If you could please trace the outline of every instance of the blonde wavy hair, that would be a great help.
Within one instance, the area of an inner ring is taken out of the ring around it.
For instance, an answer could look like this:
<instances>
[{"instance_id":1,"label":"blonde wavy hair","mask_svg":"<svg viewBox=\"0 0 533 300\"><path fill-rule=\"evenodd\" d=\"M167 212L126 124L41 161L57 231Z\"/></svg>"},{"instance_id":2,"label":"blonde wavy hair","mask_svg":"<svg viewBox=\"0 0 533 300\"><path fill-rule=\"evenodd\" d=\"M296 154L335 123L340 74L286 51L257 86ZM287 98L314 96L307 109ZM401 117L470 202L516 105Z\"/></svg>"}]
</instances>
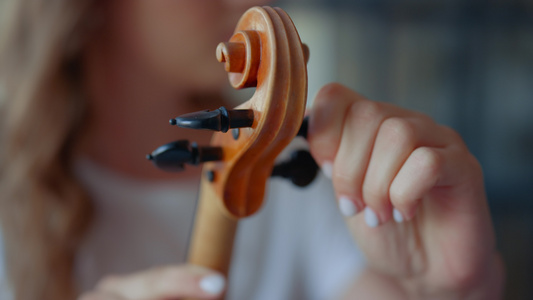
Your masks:
<instances>
[{"instance_id":1,"label":"blonde wavy hair","mask_svg":"<svg viewBox=\"0 0 533 300\"><path fill-rule=\"evenodd\" d=\"M82 127L85 109L81 88L80 55L87 32L88 21L98 0L0 0L0 106L0 136L1 140L0 157L0 223L4 242L7 273L12 292L17 300L53 299L72 299L77 297L73 271L76 250L91 219L91 203L85 192L72 174L73 147Z\"/></svg>"}]
</instances>

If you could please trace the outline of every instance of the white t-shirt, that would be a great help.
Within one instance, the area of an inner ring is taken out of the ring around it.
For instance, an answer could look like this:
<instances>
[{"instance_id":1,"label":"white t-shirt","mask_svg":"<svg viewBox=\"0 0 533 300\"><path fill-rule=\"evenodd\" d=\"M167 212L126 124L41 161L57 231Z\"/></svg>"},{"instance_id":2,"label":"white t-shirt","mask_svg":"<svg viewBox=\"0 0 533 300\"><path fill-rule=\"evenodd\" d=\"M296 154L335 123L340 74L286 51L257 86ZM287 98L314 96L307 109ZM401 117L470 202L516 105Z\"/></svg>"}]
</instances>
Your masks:
<instances>
[{"instance_id":1,"label":"white t-shirt","mask_svg":"<svg viewBox=\"0 0 533 300\"><path fill-rule=\"evenodd\" d=\"M302 189L293 187L290 182L279 179L270 180L264 205L259 213L239 223L233 261L229 277L229 287L227 299L329 299L339 295L362 269L364 263L361 255L355 246L336 206L330 181L321 175L311 186ZM82 291L90 290L100 278L107 274L119 274L137 271L164 264L178 264L184 262L194 215L195 200L197 196L198 179L192 179L185 182L149 183L122 177L108 170L87 161L80 161L77 167L78 175L95 201L96 215L91 228L77 256L76 275ZM0 260L0 300L10 299L5 283L3 255Z\"/></svg>"}]
</instances>

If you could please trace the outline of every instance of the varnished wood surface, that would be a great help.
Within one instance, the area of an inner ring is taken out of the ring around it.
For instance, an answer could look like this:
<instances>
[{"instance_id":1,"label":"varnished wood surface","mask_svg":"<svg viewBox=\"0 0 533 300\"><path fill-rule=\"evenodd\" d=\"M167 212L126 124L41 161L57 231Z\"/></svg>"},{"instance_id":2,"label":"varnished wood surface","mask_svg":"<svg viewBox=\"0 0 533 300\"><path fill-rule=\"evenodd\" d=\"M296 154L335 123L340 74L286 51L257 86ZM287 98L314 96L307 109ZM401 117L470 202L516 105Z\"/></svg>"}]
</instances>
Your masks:
<instances>
[{"instance_id":1,"label":"varnished wood surface","mask_svg":"<svg viewBox=\"0 0 533 300\"><path fill-rule=\"evenodd\" d=\"M303 119L307 94L307 76L306 63L308 56L308 49L301 42L298 34L289 16L282 9L267 7L254 7L247 11L238 22L233 36L228 43L223 43L217 47L216 54L219 61L223 62L231 84L234 88L257 87L253 97L238 108L254 110L254 121L252 127L240 129L239 139L235 140L231 132L223 133L218 132L213 135L211 146L223 147L223 161L204 163L201 191L191 246L189 250L189 262L217 270L226 275L229 271L233 245L238 219L247 217L259 211L263 202L266 182L270 176L275 159L296 135ZM212 181L206 179L206 172L213 172L214 176Z\"/></svg>"}]
</instances>

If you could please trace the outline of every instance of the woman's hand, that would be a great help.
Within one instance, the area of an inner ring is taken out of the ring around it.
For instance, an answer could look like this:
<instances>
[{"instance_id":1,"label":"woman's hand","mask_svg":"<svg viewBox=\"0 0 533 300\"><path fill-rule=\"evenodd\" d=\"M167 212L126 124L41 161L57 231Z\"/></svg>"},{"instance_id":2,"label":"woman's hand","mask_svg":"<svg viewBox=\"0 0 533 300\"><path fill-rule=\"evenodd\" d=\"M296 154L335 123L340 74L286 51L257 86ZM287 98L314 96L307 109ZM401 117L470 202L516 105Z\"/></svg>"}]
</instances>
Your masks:
<instances>
[{"instance_id":1,"label":"woman's hand","mask_svg":"<svg viewBox=\"0 0 533 300\"><path fill-rule=\"evenodd\" d=\"M495 247L495 239L484 191L482 171L478 162L469 152L459 135L449 128L437 124L427 116L388 104L370 101L358 94L338 84L330 84L319 92L310 113L309 136L310 150L326 174L332 178L341 211L347 218L347 222L359 246L366 255L370 269L393 281L405 291L409 298L439 296L447 295L454 299L475 293L479 294L481 299L490 299L489 294L497 298L502 285L503 272Z\"/></svg>"},{"instance_id":2,"label":"woman's hand","mask_svg":"<svg viewBox=\"0 0 533 300\"><path fill-rule=\"evenodd\" d=\"M128 275L107 277L100 281L94 291L82 295L78 300L160 300L175 299L185 297L189 297L199 299L215 299L219 297L225 288L225 280L223 276L216 272L200 267L189 265L182 265L180 266L169 266L157 268L150 270Z\"/></svg>"}]
</instances>

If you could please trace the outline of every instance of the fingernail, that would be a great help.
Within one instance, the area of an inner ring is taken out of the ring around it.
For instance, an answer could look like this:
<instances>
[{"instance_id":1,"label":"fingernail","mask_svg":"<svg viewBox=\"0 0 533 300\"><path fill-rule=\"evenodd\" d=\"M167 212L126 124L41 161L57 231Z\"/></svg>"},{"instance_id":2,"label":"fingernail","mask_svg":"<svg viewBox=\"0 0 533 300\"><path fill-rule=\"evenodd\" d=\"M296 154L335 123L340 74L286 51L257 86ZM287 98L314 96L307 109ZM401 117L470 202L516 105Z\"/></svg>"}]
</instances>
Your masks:
<instances>
[{"instance_id":1,"label":"fingernail","mask_svg":"<svg viewBox=\"0 0 533 300\"><path fill-rule=\"evenodd\" d=\"M221 293L224 289L225 287L225 278L222 276L218 274L212 274L214 275L209 275L201 279L200 284L199 284L201 289L205 292L211 294L217 294Z\"/></svg>"},{"instance_id":2,"label":"fingernail","mask_svg":"<svg viewBox=\"0 0 533 300\"><path fill-rule=\"evenodd\" d=\"M340 211L344 216L349 217L355 215L357 212L357 208L353 202L348 198L342 195L339 199L339 207Z\"/></svg>"},{"instance_id":3,"label":"fingernail","mask_svg":"<svg viewBox=\"0 0 533 300\"><path fill-rule=\"evenodd\" d=\"M365 208L364 215L366 224L370 227L377 227L379 224L379 220L376 213L369 207L368 206Z\"/></svg>"},{"instance_id":4,"label":"fingernail","mask_svg":"<svg viewBox=\"0 0 533 300\"><path fill-rule=\"evenodd\" d=\"M331 162L324 162L322 165L321 169L325 176L330 179L332 178L332 174L333 166Z\"/></svg>"},{"instance_id":5,"label":"fingernail","mask_svg":"<svg viewBox=\"0 0 533 300\"><path fill-rule=\"evenodd\" d=\"M398 223L402 223L404 220L402 213L395 208L393 210L393 216L394 220Z\"/></svg>"}]
</instances>

